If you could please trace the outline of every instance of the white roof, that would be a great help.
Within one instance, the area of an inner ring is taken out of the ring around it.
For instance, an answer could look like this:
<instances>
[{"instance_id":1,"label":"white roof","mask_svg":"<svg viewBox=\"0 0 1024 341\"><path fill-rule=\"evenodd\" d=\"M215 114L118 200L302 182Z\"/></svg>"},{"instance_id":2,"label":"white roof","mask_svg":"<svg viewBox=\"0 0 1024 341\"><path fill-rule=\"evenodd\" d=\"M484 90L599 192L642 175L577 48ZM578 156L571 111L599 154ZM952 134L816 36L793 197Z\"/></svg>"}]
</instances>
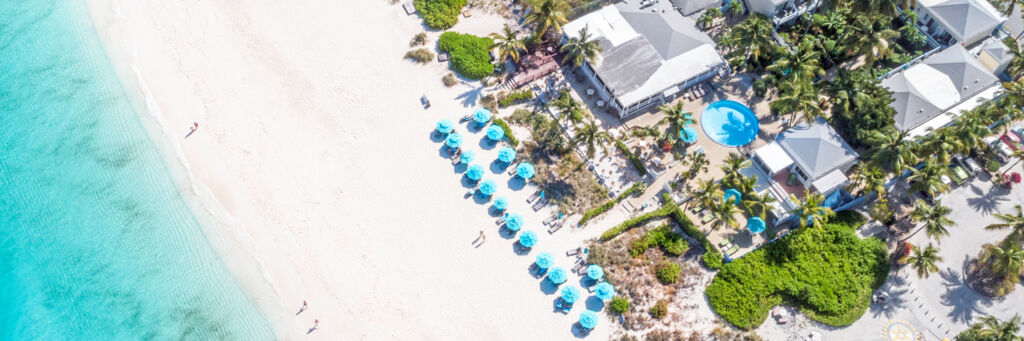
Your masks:
<instances>
[{"instance_id":1,"label":"white roof","mask_svg":"<svg viewBox=\"0 0 1024 341\"><path fill-rule=\"evenodd\" d=\"M841 170L837 169L812 182L812 186L820 193L825 194L830 192L837 187L845 184L848 179Z\"/></svg>"},{"instance_id":2,"label":"white roof","mask_svg":"<svg viewBox=\"0 0 1024 341\"><path fill-rule=\"evenodd\" d=\"M922 63L909 68L903 72L909 84L920 96L939 108L946 108L952 106L960 101L960 95L959 91L950 78L944 73L927 64Z\"/></svg>"},{"instance_id":3,"label":"white roof","mask_svg":"<svg viewBox=\"0 0 1024 341\"><path fill-rule=\"evenodd\" d=\"M777 173L789 167L793 164L793 160L777 142L774 141L756 150L755 154L768 169L772 174Z\"/></svg>"},{"instance_id":4,"label":"white roof","mask_svg":"<svg viewBox=\"0 0 1024 341\"><path fill-rule=\"evenodd\" d=\"M626 20L615 6L605 6L599 10L585 15L562 26L564 33L571 37L577 37L580 30L586 26L593 37L606 39L611 45L616 46L620 45L630 40L640 36Z\"/></svg>"},{"instance_id":5,"label":"white roof","mask_svg":"<svg viewBox=\"0 0 1024 341\"><path fill-rule=\"evenodd\" d=\"M945 114L940 115L909 131L908 139L915 139L920 136L926 135L933 130L940 128L949 124L955 117L960 116L961 111L969 111L996 97L1003 88L999 83L981 92L947 111Z\"/></svg>"}]
</instances>

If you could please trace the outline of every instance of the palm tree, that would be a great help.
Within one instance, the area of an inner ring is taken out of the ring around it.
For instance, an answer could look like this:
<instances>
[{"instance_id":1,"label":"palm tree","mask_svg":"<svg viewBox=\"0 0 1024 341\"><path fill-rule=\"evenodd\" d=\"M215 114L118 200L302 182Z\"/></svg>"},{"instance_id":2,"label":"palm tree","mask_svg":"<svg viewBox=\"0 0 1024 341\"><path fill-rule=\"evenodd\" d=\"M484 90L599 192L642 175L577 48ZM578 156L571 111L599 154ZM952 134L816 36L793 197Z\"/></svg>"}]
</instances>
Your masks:
<instances>
[{"instance_id":1,"label":"palm tree","mask_svg":"<svg viewBox=\"0 0 1024 341\"><path fill-rule=\"evenodd\" d=\"M593 62L598 56L602 49L597 40L593 39L588 31L587 26L580 29L578 37L570 37L566 43L560 49L561 52L566 53L562 60L562 65L571 60L574 67L578 67L582 66L584 62Z\"/></svg>"},{"instance_id":2,"label":"palm tree","mask_svg":"<svg viewBox=\"0 0 1024 341\"><path fill-rule=\"evenodd\" d=\"M936 158L941 164L947 164L950 162L952 155L956 153L970 151L953 134L952 128L946 128L938 129L920 140L918 154L919 158Z\"/></svg>"},{"instance_id":3,"label":"palm tree","mask_svg":"<svg viewBox=\"0 0 1024 341\"><path fill-rule=\"evenodd\" d=\"M722 193L719 184L711 179L699 179L696 187L692 192L693 201L698 203L701 206L705 208L710 208L715 205L714 200L722 197Z\"/></svg>"},{"instance_id":4,"label":"palm tree","mask_svg":"<svg viewBox=\"0 0 1024 341\"><path fill-rule=\"evenodd\" d=\"M859 0L855 1L852 1L853 9L861 13L871 15L879 15L885 17L895 17L898 13L897 9L900 1L896 0Z\"/></svg>"},{"instance_id":5,"label":"palm tree","mask_svg":"<svg viewBox=\"0 0 1024 341\"><path fill-rule=\"evenodd\" d=\"M886 174L873 162L866 162L858 165L850 177L851 185L847 188L852 192L860 194L874 192L880 196L885 193L885 180Z\"/></svg>"},{"instance_id":6,"label":"palm tree","mask_svg":"<svg viewBox=\"0 0 1024 341\"><path fill-rule=\"evenodd\" d=\"M899 172L916 162L913 152L914 146L914 142L908 138L910 132L906 131L899 131L894 134L881 131L874 131L867 137L866 142L874 147L870 157L872 161L878 164L888 166L891 171L895 172Z\"/></svg>"},{"instance_id":7,"label":"palm tree","mask_svg":"<svg viewBox=\"0 0 1024 341\"><path fill-rule=\"evenodd\" d=\"M991 132L986 123L984 115L979 110L961 112L960 116L954 119L954 125L952 125L949 133L950 137L954 137L962 148L961 152L968 151L977 146L984 136L988 136Z\"/></svg>"},{"instance_id":8,"label":"palm tree","mask_svg":"<svg viewBox=\"0 0 1024 341\"><path fill-rule=\"evenodd\" d=\"M743 201L743 205L752 213L756 215L762 219L766 219L766 214L771 204L777 201L777 199L770 192L766 191L761 194L755 194L748 197Z\"/></svg>"},{"instance_id":9,"label":"palm tree","mask_svg":"<svg viewBox=\"0 0 1024 341\"><path fill-rule=\"evenodd\" d=\"M729 52L727 54L731 65L742 65L749 68L751 60L758 65L766 60L774 51L775 46L772 34L774 27L770 20L766 17L760 14L755 14L748 17L738 24L733 27L731 31L722 38L721 44L728 48ZM739 1L732 1L733 5L741 2Z\"/></svg>"},{"instance_id":10,"label":"palm tree","mask_svg":"<svg viewBox=\"0 0 1024 341\"><path fill-rule=\"evenodd\" d=\"M981 322L974 324L967 330L957 336L956 340L973 341L977 340L994 341L1021 341L1023 338L1017 335L1024 323L1019 315L1016 315L1006 322L1002 322L997 318L990 315L982 318Z\"/></svg>"},{"instance_id":11,"label":"palm tree","mask_svg":"<svg viewBox=\"0 0 1024 341\"><path fill-rule=\"evenodd\" d=\"M711 162L707 160L705 153L691 153L687 155L685 160L689 160L689 166L687 172L686 177L691 178L695 176L699 173L708 171L708 166Z\"/></svg>"},{"instance_id":12,"label":"palm tree","mask_svg":"<svg viewBox=\"0 0 1024 341\"><path fill-rule=\"evenodd\" d=\"M884 18L864 16L862 15L855 18L846 37L845 45L851 47L853 51L866 57L865 63L868 68L872 67L876 58L890 56L893 52L889 40L898 37L899 33L891 28L889 21Z\"/></svg>"},{"instance_id":13,"label":"palm tree","mask_svg":"<svg viewBox=\"0 0 1024 341\"><path fill-rule=\"evenodd\" d=\"M909 256L907 260L911 267L915 269L919 278L929 278L930 273L938 271L936 263L944 259L938 255L938 249L930 244L923 250L915 245L910 247L914 255Z\"/></svg>"},{"instance_id":14,"label":"palm tree","mask_svg":"<svg viewBox=\"0 0 1024 341\"><path fill-rule=\"evenodd\" d=\"M543 41L551 37L555 36L555 33L560 33L562 25L568 22L567 16L571 9L567 2L563 0L535 0L529 3L530 7L530 12L524 16L524 23L527 25L536 25L536 31Z\"/></svg>"},{"instance_id":15,"label":"palm tree","mask_svg":"<svg viewBox=\"0 0 1024 341\"><path fill-rule=\"evenodd\" d=\"M739 182L744 178L744 175L740 173L742 169L750 166L751 164L750 160L743 157L739 154L731 152L725 161L720 167L724 174L722 179L722 183L727 186L734 187L738 187Z\"/></svg>"},{"instance_id":16,"label":"palm tree","mask_svg":"<svg viewBox=\"0 0 1024 341\"><path fill-rule=\"evenodd\" d=\"M994 5L999 9L1000 9L1005 16L1011 16L1017 6L1024 6L1024 1L1020 0L996 0L992 1L993 6Z\"/></svg>"},{"instance_id":17,"label":"palm tree","mask_svg":"<svg viewBox=\"0 0 1024 341\"><path fill-rule=\"evenodd\" d=\"M563 91L558 98L550 103L558 112L559 114L558 120L565 120L575 125L581 122L583 118L583 112L586 110L581 102L577 101L568 91Z\"/></svg>"},{"instance_id":18,"label":"palm tree","mask_svg":"<svg viewBox=\"0 0 1024 341\"><path fill-rule=\"evenodd\" d=\"M674 140L680 140L681 136L680 131L686 126L694 123L691 113L684 110L682 101L676 103L673 105L663 105L658 107L658 110L666 115L656 125L667 124L669 128L669 133Z\"/></svg>"},{"instance_id":19,"label":"palm tree","mask_svg":"<svg viewBox=\"0 0 1024 341\"><path fill-rule=\"evenodd\" d=\"M720 8L716 7L711 7L713 8L708 9L698 18L697 23L704 30L709 29L716 19L722 17L722 13Z\"/></svg>"},{"instance_id":20,"label":"palm tree","mask_svg":"<svg viewBox=\"0 0 1024 341\"><path fill-rule=\"evenodd\" d=\"M823 206L826 197L819 193L811 193L805 189L805 200L801 201L794 195L790 194L790 199L794 202L800 203L791 211L799 220L800 227L806 227L809 221L813 227L822 228L824 222L834 214L831 208Z\"/></svg>"},{"instance_id":21,"label":"palm tree","mask_svg":"<svg viewBox=\"0 0 1024 341\"><path fill-rule=\"evenodd\" d=\"M797 79L784 80L780 86L781 93L777 100L773 103L787 110L791 110L792 114L790 121L791 125L796 123L797 113L801 114L804 121L810 123L814 121L814 119L823 115L818 94L813 85L809 80Z\"/></svg>"},{"instance_id":22,"label":"palm tree","mask_svg":"<svg viewBox=\"0 0 1024 341\"><path fill-rule=\"evenodd\" d=\"M945 164L935 162L934 160L929 160L919 169L911 169L912 173L907 179L911 184L910 188L911 192L924 192L928 194L933 198L939 193L943 192L949 189L949 185L943 182L941 177L948 174L950 170Z\"/></svg>"},{"instance_id":23,"label":"palm tree","mask_svg":"<svg viewBox=\"0 0 1024 341\"><path fill-rule=\"evenodd\" d=\"M1012 80L1016 81L1024 70L1024 53L1018 43L1017 38L1011 37L1007 37L1003 41L1010 51L1009 51L1012 58L1005 70Z\"/></svg>"},{"instance_id":24,"label":"palm tree","mask_svg":"<svg viewBox=\"0 0 1024 341\"><path fill-rule=\"evenodd\" d=\"M788 73L787 77L791 79L811 79L817 76L824 75L824 70L819 66L820 54L814 46L814 42L810 39L804 39L794 51L789 51L777 59L773 64L768 67L770 71L783 74Z\"/></svg>"},{"instance_id":25,"label":"palm tree","mask_svg":"<svg viewBox=\"0 0 1024 341\"><path fill-rule=\"evenodd\" d=\"M1021 205L1017 204L1015 207L1016 213L1015 215L1000 213L993 215L1002 222L988 225L984 228L987 230L995 230L1010 229L1010 233L1005 239L1019 245L1024 245L1024 212Z\"/></svg>"},{"instance_id":26,"label":"palm tree","mask_svg":"<svg viewBox=\"0 0 1024 341\"><path fill-rule=\"evenodd\" d=\"M717 229L722 226L729 226L735 228L739 228L739 221L735 218L739 211L734 202L729 200L721 200L712 206L711 205L711 210L714 215L714 220L712 220L712 229Z\"/></svg>"},{"instance_id":27,"label":"palm tree","mask_svg":"<svg viewBox=\"0 0 1024 341\"><path fill-rule=\"evenodd\" d=\"M490 47L491 49L498 48L498 58L501 62L511 58L516 64L519 60L519 51L526 48L525 47L524 41L518 38L518 32L505 23L502 33L492 33L489 35L494 42Z\"/></svg>"},{"instance_id":28,"label":"palm tree","mask_svg":"<svg viewBox=\"0 0 1024 341\"><path fill-rule=\"evenodd\" d=\"M1016 159L1013 164L1009 167L1007 167L1003 174L1005 175L1007 173L1013 169L1018 164L1023 160L1024 160L1024 149L1020 149L1022 150L1013 150L1009 156Z\"/></svg>"},{"instance_id":29,"label":"palm tree","mask_svg":"<svg viewBox=\"0 0 1024 341\"><path fill-rule=\"evenodd\" d=\"M943 206L940 200L936 200L935 205L930 205L922 200L918 199L915 209L909 214L914 221L924 223L922 227L918 231L924 230L929 237L935 239L936 243L940 243L941 237L949 235L947 227L956 225L957 224L953 221L945 217L953 211L950 208Z\"/></svg>"},{"instance_id":30,"label":"palm tree","mask_svg":"<svg viewBox=\"0 0 1024 341\"><path fill-rule=\"evenodd\" d=\"M576 145L583 144L586 148L586 154L588 158L593 158L596 148L600 147L602 151L606 151L605 145L610 139L606 131L602 130L596 122L592 120L588 120L587 122L579 126L572 141Z\"/></svg>"},{"instance_id":31,"label":"palm tree","mask_svg":"<svg viewBox=\"0 0 1024 341\"><path fill-rule=\"evenodd\" d=\"M1019 278L1024 268L1024 251L1019 246L1004 242L998 245L986 245L982 254L981 261L989 265L989 269L994 275L1005 278L1006 282L1015 284L1019 282Z\"/></svg>"},{"instance_id":32,"label":"palm tree","mask_svg":"<svg viewBox=\"0 0 1024 341\"><path fill-rule=\"evenodd\" d=\"M737 16L741 15L745 12L745 8L743 2L741 1L731 1L729 5L728 6L728 11L731 16Z\"/></svg>"}]
</instances>

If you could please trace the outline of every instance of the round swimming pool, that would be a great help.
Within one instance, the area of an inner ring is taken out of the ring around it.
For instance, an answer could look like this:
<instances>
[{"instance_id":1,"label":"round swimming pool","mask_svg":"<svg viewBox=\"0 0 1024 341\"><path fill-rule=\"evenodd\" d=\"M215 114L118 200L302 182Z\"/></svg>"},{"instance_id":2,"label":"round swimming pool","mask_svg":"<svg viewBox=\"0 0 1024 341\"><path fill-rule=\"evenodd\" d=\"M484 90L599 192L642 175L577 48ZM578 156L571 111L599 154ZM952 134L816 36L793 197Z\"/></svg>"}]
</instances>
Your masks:
<instances>
[{"instance_id":1,"label":"round swimming pool","mask_svg":"<svg viewBox=\"0 0 1024 341\"><path fill-rule=\"evenodd\" d=\"M700 119L702 128L707 136L714 141L720 144L731 147L746 145L755 139L759 130L759 122L751 109L741 103L729 100L721 100L710 104L703 112Z\"/></svg>"}]
</instances>

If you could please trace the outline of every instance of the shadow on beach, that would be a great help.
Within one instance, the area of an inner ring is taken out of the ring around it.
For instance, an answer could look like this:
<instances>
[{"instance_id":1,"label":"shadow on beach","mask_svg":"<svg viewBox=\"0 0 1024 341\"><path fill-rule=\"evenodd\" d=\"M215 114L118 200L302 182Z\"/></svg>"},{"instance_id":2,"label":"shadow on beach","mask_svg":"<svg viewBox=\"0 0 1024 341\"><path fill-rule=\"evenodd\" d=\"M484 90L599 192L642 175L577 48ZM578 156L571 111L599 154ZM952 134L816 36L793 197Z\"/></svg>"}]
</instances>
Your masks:
<instances>
[{"instance_id":1,"label":"shadow on beach","mask_svg":"<svg viewBox=\"0 0 1024 341\"><path fill-rule=\"evenodd\" d=\"M507 182L508 188L514 191L519 191L526 187L527 181L521 177L517 176L512 176Z\"/></svg>"},{"instance_id":2,"label":"shadow on beach","mask_svg":"<svg viewBox=\"0 0 1024 341\"><path fill-rule=\"evenodd\" d=\"M554 284L549 280L545 279L539 282L539 287L540 291L546 295L551 295L555 294L558 290L558 286Z\"/></svg>"},{"instance_id":3,"label":"shadow on beach","mask_svg":"<svg viewBox=\"0 0 1024 341\"><path fill-rule=\"evenodd\" d=\"M598 312L602 311L605 305L604 301L595 296L589 296L586 301L586 309L593 311Z\"/></svg>"}]
</instances>

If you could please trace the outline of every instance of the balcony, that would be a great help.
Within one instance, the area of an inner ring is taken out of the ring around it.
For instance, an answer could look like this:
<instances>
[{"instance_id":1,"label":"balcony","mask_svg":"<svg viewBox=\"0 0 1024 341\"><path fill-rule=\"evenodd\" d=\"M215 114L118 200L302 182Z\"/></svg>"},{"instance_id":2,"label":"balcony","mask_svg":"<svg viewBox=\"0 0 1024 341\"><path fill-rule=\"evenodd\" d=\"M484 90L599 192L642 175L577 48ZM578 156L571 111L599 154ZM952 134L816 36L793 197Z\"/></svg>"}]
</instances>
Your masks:
<instances>
[{"instance_id":1,"label":"balcony","mask_svg":"<svg viewBox=\"0 0 1024 341\"><path fill-rule=\"evenodd\" d=\"M789 6L781 12L773 16L773 23L777 26L787 23L808 12L813 10L821 5L822 0L813 0L811 1L802 3L792 7Z\"/></svg>"}]
</instances>

